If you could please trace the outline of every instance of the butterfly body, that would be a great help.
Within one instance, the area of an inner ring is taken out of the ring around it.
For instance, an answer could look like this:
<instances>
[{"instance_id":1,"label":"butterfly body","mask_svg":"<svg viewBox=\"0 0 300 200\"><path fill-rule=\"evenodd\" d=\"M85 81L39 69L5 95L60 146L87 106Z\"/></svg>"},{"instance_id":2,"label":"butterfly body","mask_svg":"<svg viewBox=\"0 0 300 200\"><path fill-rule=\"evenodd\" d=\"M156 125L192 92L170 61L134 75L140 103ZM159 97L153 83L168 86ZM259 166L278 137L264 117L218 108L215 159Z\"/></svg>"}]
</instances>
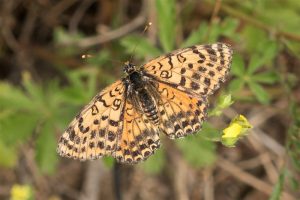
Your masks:
<instances>
[{"instance_id":1,"label":"butterfly body","mask_svg":"<svg viewBox=\"0 0 300 200\"><path fill-rule=\"evenodd\" d=\"M71 123L60 139L57 151L60 155L82 160L93 159L109 155L114 157L121 163L136 163L149 157L160 145L159 133L163 133L172 139L180 138L199 131L203 122L207 117L208 98L224 81L231 65L232 51L227 44L218 43L210 45L197 45L187 48L178 50L152 60L138 68L131 63L127 62L124 67L125 77L121 80L117 81L94 97L90 103L85 107Z\"/></svg>"},{"instance_id":2,"label":"butterfly body","mask_svg":"<svg viewBox=\"0 0 300 200\"><path fill-rule=\"evenodd\" d=\"M160 99L155 99L155 98L149 89L149 88L153 88L152 83L149 78L145 75L144 71L140 69L138 71L136 68L133 64L129 63L125 63L124 70L128 75L123 80L124 84L126 85L127 91L127 95L128 101L131 101L131 103L134 103L135 107L138 108L139 112L144 113L148 119L149 120L155 125L159 125L159 118L158 114L157 101ZM154 90L151 91L155 91L155 88Z\"/></svg>"}]
</instances>

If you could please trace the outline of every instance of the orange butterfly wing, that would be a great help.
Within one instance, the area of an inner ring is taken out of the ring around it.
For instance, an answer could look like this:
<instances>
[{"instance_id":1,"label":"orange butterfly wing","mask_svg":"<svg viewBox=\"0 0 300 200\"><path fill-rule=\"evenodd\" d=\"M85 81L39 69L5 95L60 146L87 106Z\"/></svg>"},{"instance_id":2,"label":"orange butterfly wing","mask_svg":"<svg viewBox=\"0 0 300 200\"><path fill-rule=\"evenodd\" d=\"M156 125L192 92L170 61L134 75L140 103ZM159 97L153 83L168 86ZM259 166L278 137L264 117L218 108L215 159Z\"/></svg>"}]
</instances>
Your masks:
<instances>
[{"instance_id":1,"label":"orange butterfly wing","mask_svg":"<svg viewBox=\"0 0 300 200\"><path fill-rule=\"evenodd\" d=\"M168 85L163 83L158 83L158 91L161 96L161 100L159 108L161 121L160 128L168 137L172 139L179 138L183 137L189 134L195 133L201 129L202 123L206 118L207 114L207 101L205 97L201 98L195 97L187 93L183 92Z\"/></svg>"},{"instance_id":2,"label":"orange butterfly wing","mask_svg":"<svg viewBox=\"0 0 300 200\"><path fill-rule=\"evenodd\" d=\"M218 44L206 45L200 45L178 50L152 60L141 67L146 73L153 76L160 81L167 83L180 90L191 94L205 96L212 94L215 90L219 88L221 82L224 82L230 67L232 58L232 50L227 44L217 43Z\"/></svg>"},{"instance_id":3,"label":"orange butterfly wing","mask_svg":"<svg viewBox=\"0 0 300 200\"><path fill-rule=\"evenodd\" d=\"M111 155L117 148L117 144L118 138L121 134L123 129L123 114L125 106L125 87L121 81L118 81L113 84L94 97L92 101L86 106L83 109L70 124L67 129L60 138L57 150L61 156L69 157L82 160L91 159L95 159L105 155Z\"/></svg>"},{"instance_id":4,"label":"orange butterfly wing","mask_svg":"<svg viewBox=\"0 0 300 200\"><path fill-rule=\"evenodd\" d=\"M158 82L157 89L161 98L160 106L159 106L161 122L160 128L169 138L179 138L198 131L201 129L202 123L205 119L207 115L207 108L208 106L207 97L212 94L215 90L219 88L221 82L224 82L230 68L232 57L232 49L226 44L216 43L218 44L206 45L200 45L178 50L152 60L143 66L142 69L146 74Z\"/></svg>"},{"instance_id":5,"label":"orange butterfly wing","mask_svg":"<svg viewBox=\"0 0 300 200\"><path fill-rule=\"evenodd\" d=\"M137 111L135 107L128 101L126 103L124 115L124 124L122 133L118 144L119 148L114 156L116 157L119 162L136 163L149 157L160 146L159 131L158 127L157 127L150 123L150 122L145 115Z\"/></svg>"}]
</instances>

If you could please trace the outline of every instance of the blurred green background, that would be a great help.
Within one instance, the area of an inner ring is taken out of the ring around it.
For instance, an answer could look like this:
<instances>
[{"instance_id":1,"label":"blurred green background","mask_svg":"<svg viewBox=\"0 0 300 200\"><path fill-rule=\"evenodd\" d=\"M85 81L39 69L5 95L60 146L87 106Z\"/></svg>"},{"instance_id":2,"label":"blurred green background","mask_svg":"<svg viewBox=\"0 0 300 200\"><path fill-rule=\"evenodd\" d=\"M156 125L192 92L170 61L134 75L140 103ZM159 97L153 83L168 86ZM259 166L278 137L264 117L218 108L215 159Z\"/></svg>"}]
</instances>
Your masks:
<instances>
[{"instance_id":1,"label":"blurred green background","mask_svg":"<svg viewBox=\"0 0 300 200\"><path fill-rule=\"evenodd\" d=\"M300 199L299 187L300 175L300 117L299 113L300 91L299 83L300 67L300 0L201 0L146 0L142 1L118 0L107 1L101 0L62 0L58 1L42 0L11 0L0 2L0 185L0 199L47 199L51 200L70 199L202 199L206 200L257 199L285 200ZM173 141L163 138L163 147L144 163L137 165L119 165L114 163L114 159L106 158L91 162L82 162L61 158L56 153L57 140L72 119L85 104L104 87L122 77L122 64L133 55L135 64L139 65L150 59L176 49L196 44L206 44L215 42L224 42L232 45L234 53L230 78L217 94L210 98L211 118L205 123L201 134L194 135L178 141ZM222 131L237 114L244 114L253 126L247 137L242 138L232 149L219 143ZM150 20L153 25L143 34L143 29Z\"/></svg>"}]
</instances>

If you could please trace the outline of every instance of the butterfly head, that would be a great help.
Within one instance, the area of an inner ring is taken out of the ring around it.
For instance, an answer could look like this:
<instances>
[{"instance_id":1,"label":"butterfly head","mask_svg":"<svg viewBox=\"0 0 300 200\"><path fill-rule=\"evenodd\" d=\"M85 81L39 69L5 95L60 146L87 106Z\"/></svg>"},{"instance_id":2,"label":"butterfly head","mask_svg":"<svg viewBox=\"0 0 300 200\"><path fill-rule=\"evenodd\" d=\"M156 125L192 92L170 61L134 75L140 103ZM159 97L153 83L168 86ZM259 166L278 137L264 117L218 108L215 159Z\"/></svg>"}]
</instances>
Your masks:
<instances>
[{"instance_id":1,"label":"butterfly head","mask_svg":"<svg viewBox=\"0 0 300 200\"><path fill-rule=\"evenodd\" d=\"M123 71L128 75L135 71L136 71L136 66L131 63L127 61L126 63L125 61L125 64L123 68Z\"/></svg>"}]
</instances>

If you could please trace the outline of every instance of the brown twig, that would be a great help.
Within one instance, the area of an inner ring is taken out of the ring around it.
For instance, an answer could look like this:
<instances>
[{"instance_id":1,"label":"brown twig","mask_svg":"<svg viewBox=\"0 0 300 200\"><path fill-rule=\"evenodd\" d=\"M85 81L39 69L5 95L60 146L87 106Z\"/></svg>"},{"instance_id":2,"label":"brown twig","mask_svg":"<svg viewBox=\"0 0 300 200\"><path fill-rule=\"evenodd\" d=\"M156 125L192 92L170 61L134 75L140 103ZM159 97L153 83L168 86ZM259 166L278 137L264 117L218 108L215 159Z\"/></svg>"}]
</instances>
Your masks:
<instances>
[{"instance_id":1,"label":"brown twig","mask_svg":"<svg viewBox=\"0 0 300 200\"><path fill-rule=\"evenodd\" d=\"M21 35L20 33L19 39L20 43L24 44L28 44L30 43L30 39L32 36L36 23L35 23L39 13L38 14L38 9L36 4L34 3L30 3L28 10L27 16L26 16L24 24L22 28Z\"/></svg>"},{"instance_id":2,"label":"brown twig","mask_svg":"<svg viewBox=\"0 0 300 200\"><path fill-rule=\"evenodd\" d=\"M99 199L100 190L101 188L100 184L101 180L104 175L105 171L105 169L101 160L97 160L95 161L91 161L87 163L87 167L85 177L83 188L82 192L79 198L79 200L95 200Z\"/></svg>"},{"instance_id":3,"label":"brown twig","mask_svg":"<svg viewBox=\"0 0 300 200\"><path fill-rule=\"evenodd\" d=\"M63 182L57 182L52 186L54 191L58 193L59 195L64 196L70 199L78 199L79 195L79 191L75 190L76 189L71 188L68 186Z\"/></svg>"},{"instance_id":4,"label":"brown twig","mask_svg":"<svg viewBox=\"0 0 300 200\"><path fill-rule=\"evenodd\" d=\"M239 167L244 170L246 170L256 168L260 166L261 166L262 162L261 164L261 159L263 158L260 158L266 154L268 154L268 152L266 153L262 153L255 157L245 160L243 160L237 163L238 167Z\"/></svg>"},{"instance_id":5,"label":"brown twig","mask_svg":"<svg viewBox=\"0 0 300 200\"><path fill-rule=\"evenodd\" d=\"M45 17L45 21L50 24L55 24L56 21L61 14L62 13L69 8L79 0L61 0L63 1L58 1L58 3L52 7L51 8Z\"/></svg>"},{"instance_id":6,"label":"brown twig","mask_svg":"<svg viewBox=\"0 0 300 200\"><path fill-rule=\"evenodd\" d=\"M77 32L78 25L80 21L84 15L86 11L91 5L95 0L84 0L86 1L82 1L80 5L79 6L79 7L74 13L70 20L69 25L69 30L72 34L73 33Z\"/></svg>"},{"instance_id":7,"label":"brown twig","mask_svg":"<svg viewBox=\"0 0 300 200\"><path fill-rule=\"evenodd\" d=\"M140 15L127 24L105 34L98 35L85 38L79 41L74 43L75 42L66 43L63 45L74 45L83 48L88 48L92 46L97 45L116 39L125 35L129 33L145 23L146 20L144 15Z\"/></svg>"},{"instance_id":8,"label":"brown twig","mask_svg":"<svg viewBox=\"0 0 300 200\"><path fill-rule=\"evenodd\" d=\"M174 182L175 196L176 196L178 200L188 200L189 198L187 189L186 185L187 181L187 177L186 176L188 171L187 168L186 164L178 154L172 154L171 159L172 164L174 168L174 174L173 178L174 178L173 184Z\"/></svg>"},{"instance_id":9,"label":"brown twig","mask_svg":"<svg viewBox=\"0 0 300 200\"><path fill-rule=\"evenodd\" d=\"M175 144L171 141L165 139L164 137L164 143L166 148L171 149L175 149L172 151L167 151L168 156L170 159L169 168L173 170L171 171L170 172L170 177L172 181L174 189L176 199L181 200L185 200L189 199L189 197L187 187L187 180L188 182L187 176L188 172L189 172L187 163L183 159L181 155L179 150L175 148Z\"/></svg>"},{"instance_id":10,"label":"brown twig","mask_svg":"<svg viewBox=\"0 0 300 200\"><path fill-rule=\"evenodd\" d=\"M252 175L244 171L229 161L221 157L219 157L217 164L218 167L226 171L232 175L233 176L237 178L241 181L262 192L270 196L273 190L272 186L266 183ZM283 191L282 194L282 199L285 200L296 200L296 198L287 193Z\"/></svg>"},{"instance_id":11,"label":"brown twig","mask_svg":"<svg viewBox=\"0 0 300 200\"><path fill-rule=\"evenodd\" d=\"M209 35L210 35L213 23L217 20L217 17L221 7L222 1L223 0L216 0L214 4L213 13L212 13L210 21L208 30L205 37L206 39L207 41L209 37Z\"/></svg>"},{"instance_id":12,"label":"brown twig","mask_svg":"<svg viewBox=\"0 0 300 200\"><path fill-rule=\"evenodd\" d=\"M221 7L222 1L223 0L216 0L214 6L213 12L211 17L210 21L211 25L213 22L217 17Z\"/></svg>"},{"instance_id":13,"label":"brown twig","mask_svg":"<svg viewBox=\"0 0 300 200\"><path fill-rule=\"evenodd\" d=\"M204 183L204 200L214 200L214 184L213 169L210 167L208 167L204 169L204 181L203 179Z\"/></svg>"},{"instance_id":14,"label":"brown twig","mask_svg":"<svg viewBox=\"0 0 300 200\"><path fill-rule=\"evenodd\" d=\"M30 145L27 145L22 148L22 156L24 163L22 170L24 174L24 178L23 176L24 179L30 178L28 179L33 182L39 193L38 195L42 198L45 198L47 195L49 191L49 186L47 181L45 177L41 176L40 172L35 159L35 153L31 143Z\"/></svg>"},{"instance_id":15,"label":"brown twig","mask_svg":"<svg viewBox=\"0 0 300 200\"><path fill-rule=\"evenodd\" d=\"M274 185L277 181L279 176L279 172L278 171L272 162L273 161L271 157L270 153L264 153L266 154L262 154L261 158L260 156L261 162L263 165L266 173L271 183L272 182Z\"/></svg>"},{"instance_id":16,"label":"brown twig","mask_svg":"<svg viewBox=\"0 0 300 200\"><path fill-rule=\"evenodd\" d=\"M152 43L155 43L157 35L157 31L156 16L155 2L152 0L145 0L146 5L147 3L148 11L148 21L151 22L152 22L152 26L148 29L147 33L148 33L147 35L149 39Z\"/></svg>"},{"instance_id":17,"label":"brown twig","mask_svg":"<svg viewBox=\"0 0 300 200\"><path fill-rule=\"evenodd\" d=\"M17 52L20 48L19 42L18 41L14 35L12 29L13 24L14 22L14 18L12 14L14 9L18 6L18 2L13 1L9 1L5 3L2 3L0 15L1 16L0 20L1 30L2 36L7 45L12 51Z\"/></svg>"},{"instance_id":18,"label":"brown twig","mask_svg":"<svg viewBox=\"0 0 300 200\"><path fill-rule=\"evenodd\" d=\"M0 198L6 196L6 197L9 196L11 188L10 186L5 186L1 185L0 190Z\"/></svg>"}]
</instances>

